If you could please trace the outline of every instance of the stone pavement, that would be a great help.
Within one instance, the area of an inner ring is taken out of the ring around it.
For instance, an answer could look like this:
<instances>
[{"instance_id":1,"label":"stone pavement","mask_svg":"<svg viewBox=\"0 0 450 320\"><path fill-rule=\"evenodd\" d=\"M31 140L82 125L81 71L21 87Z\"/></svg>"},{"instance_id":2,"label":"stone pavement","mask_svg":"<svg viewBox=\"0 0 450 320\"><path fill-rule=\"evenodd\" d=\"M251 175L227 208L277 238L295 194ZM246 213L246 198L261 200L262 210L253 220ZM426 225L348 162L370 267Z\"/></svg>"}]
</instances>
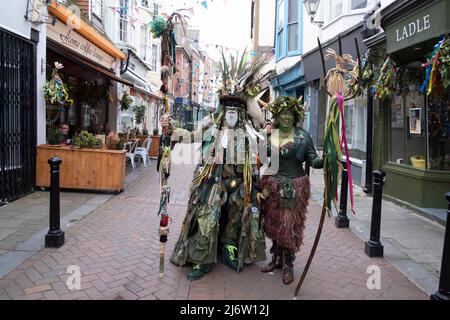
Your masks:
<instances>
[{"instance_id":1,"label":"stone pavement","mask_svg":"<svg viewBox=\"0 0 450 320\"><path fill-rule=\"evenodd\" d=\"M44 239L49 227L49 203L50 193L47 191L39 190L18 200L0 207L0 278L22 262L30 257L44 246ZM75 191L71 192L63 189L60 194L60 206L61 228L65 230L111 198L112 194L99 194ZM126 173L125 184L127 185L139 176L146 168L139 162L135 170L131 170L131 166L126 165Z\"/></svg>"},{"instance_id":2,"label":"stone pavement","mask_svg":"<svg viewBox=\"0 0 450 320\"><path fill-rule=\"evenodd\" d=\"M247 266L242 273L237 273L220 264L215 267L212 272L199 281L191 282L186 279L186 273L191 269L176 267L169 262L169 257L179 234L187 203L188 189L193 170L193 165L174 165L169 181L172 188L172 194L169 209L173 219L166 250L165 278L159 278L159 242L158 229L159 219L156 214L159 202L159 183L155 166L143 172L126 189L124 193L113 197L66 231L66 243L59 249L42 249L0 280L0 299L196 299L232 299L236 300L259 299L293 299L293 293L314 238L321 208L316 201L310 202L304 245L295 262L295 283L287 286L282 283L280 269L270 275L258 271L264 263ZM382 258L370 259L364 253L364 242L350 230L335 229L332 218L326 220L320 244L298 299L428 299L428 295L409 280L388 261ZM79 266L81 273L81 288L70 290L66 283L70 275L66 269L72 265ZM367 289L368 267L379 266L382 288L371 290ZM271 246L268 239L267 249Z\"/></svg>"},{"instance_id":3,"label":"stone pavement","mask_svg":"<svg viewBox=\"0 0 450 320\"><path fill-rule=\"evenodd\" d=\"M408 209L383 198L381 220L381 242L384 247L384 257L416 284L429 294L435 293L438 287L441 262L442 258L445 228L433 220L428 219ZM355 215L351 214L350 201L348 199L348 216L350 220L350 229L364 241L370 239L370 229L373 198L364 193L359 186L354 186ZM323 170L311 170L312 197L322 203L323 183ZM446 209L442 209L444 217Z\"/></svg>"}]
</instances>

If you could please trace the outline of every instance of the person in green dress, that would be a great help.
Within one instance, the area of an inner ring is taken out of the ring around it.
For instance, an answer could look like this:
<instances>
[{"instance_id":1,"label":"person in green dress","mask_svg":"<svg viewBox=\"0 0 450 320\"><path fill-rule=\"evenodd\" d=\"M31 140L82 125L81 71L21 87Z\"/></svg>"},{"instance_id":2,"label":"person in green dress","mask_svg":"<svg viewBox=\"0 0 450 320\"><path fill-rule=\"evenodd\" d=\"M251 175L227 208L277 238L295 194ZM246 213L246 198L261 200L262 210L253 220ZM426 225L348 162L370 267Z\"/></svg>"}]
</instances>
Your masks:
<instances>
[{"instance_id":1,"label":"person in green dress","mask_svg":"<svg viewBox=\"0 0 450 320\"><path fill-rule=\"evenodd\" d=\"M304 110L301 100L284 96L278 98L267 106L274 116L274 121L265 128L270 131L274 128L278 129L271 134L270 141L274 149L279 152L279 168L276 174L262 177L261 186L262 210L264 218L264 230L266 234L272 241L272 258L269 264L260 270L264 272L271 272L275 269L283 268L283 283L288 284L293 281L293 262L295 258L295 253L299 251L303 241L303 233L305 224L308 201L310 197L310 181L302 166L306 161L314 168L323 168L323 161L317 154L310 134L303 129L295 126L299 121L304 119Z\"/></svg>"}]
</instances>

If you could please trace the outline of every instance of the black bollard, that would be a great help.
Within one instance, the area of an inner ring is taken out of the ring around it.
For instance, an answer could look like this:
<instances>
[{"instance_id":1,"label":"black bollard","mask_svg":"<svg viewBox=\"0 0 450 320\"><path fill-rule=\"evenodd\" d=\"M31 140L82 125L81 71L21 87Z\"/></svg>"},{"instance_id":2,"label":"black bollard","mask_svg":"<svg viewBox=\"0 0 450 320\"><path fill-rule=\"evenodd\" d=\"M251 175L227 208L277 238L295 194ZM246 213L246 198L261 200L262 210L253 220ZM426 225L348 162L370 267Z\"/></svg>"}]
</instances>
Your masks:
<instances>
[{"instance_id":1,"label":"black bollard","mask_svg":"<svg viewBox=\"0 0 450 320\"><path fill-rule=\"evenodd\" d=\"M449 224L450 224L449 220L450 216L450 191L445 196L446 200L448 204L447 213L446 228L444 242L443 253L441 265L439 286L439 290L435 294L431 295L431 300L450 300L450 228Z\"/></svg>"},{"instance_id":2,"label":"black bollard","mask_svg":"<svg viewBox=\"0 0 450 320\"><path fill-rule=\"evenodd\" d=\"M346 159L345 159L341 161L343 167L341 183L340 204L340 206L338 214L335 218L335 226L338 228L349 228L349 220L347 214L348 187L348 178L347 163ZM348 164L351 165L351 163Z\"/></svg>"},{"instance_id":3,"label":"black bollard","mask_svg":"<svg viewBox=\"0 0 450 320\"><path fill-rule=\"evenodd\" d=\"M48 247L57 248L61 247L64 243L64 233L60 227L60 187L59 174L60 172L59 167L62 161L62 160L57 157L54 157L50 159L49 158L48 162L50 166L50 185L50 226L49 230L45 237L45 246Z\"/></svg>"},{"instance_id":4,"label":"black bollard","mask_svg":"<svg viewBox=\"0 0 450 320\"><path fill-rule=\"evenodd\" d=\"M372 208L371 227L370 236L370 240L365 243L365 253L370 257L383 257L383 253L384 249L380 241L381 216L382 206L382 190L384 181L385 173L380 171L373 171L374 180L373 203Z\"/></svg>"}]
</instances>

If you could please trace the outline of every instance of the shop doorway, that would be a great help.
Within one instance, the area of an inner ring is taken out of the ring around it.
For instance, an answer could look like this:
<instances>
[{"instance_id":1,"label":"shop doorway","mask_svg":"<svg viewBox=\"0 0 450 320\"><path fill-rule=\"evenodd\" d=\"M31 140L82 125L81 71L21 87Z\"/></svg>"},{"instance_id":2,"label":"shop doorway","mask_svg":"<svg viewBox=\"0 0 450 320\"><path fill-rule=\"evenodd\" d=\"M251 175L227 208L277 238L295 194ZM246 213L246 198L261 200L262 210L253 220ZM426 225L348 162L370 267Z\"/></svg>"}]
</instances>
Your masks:
<instances>
[{"instance_id":1,"label":"shop doorway","mask_svg":"<svg viewBox=\"0 0 450 320\"><path fill-rule=\"evenodd\" d=\"M0 161L0 205L10 202L33 191L35 187L35 156L36 136L36 66L35 59L36 51L35 44L0 28Z\"/></svg>"}]
</instances>

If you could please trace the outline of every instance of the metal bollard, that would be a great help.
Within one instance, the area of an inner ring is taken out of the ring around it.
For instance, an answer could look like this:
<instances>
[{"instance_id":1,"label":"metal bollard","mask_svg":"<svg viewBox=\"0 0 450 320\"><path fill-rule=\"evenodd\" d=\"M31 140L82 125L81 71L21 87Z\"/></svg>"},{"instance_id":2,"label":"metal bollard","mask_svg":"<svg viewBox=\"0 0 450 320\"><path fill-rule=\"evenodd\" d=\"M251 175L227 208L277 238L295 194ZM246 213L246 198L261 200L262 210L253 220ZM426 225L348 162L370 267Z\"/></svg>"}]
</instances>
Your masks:
<instances>
[{"instance_id":1,"label":"metal bollard","mask_svg":"<svg viewBox=\"0 0 450 320\"><path fill-rule=\"evenodd\" d=\"M47 247L60 248L64 243L64 233L60 227L60 182L59 175L60 171L59 168L62 160L57 157L53 157L48 160L50 167L50 172L51 178L50 185L50 225L49 230L45 237L45 246Z\"/></svg>"},{"instance_id":2,"label":"metal bollard","mask_svg":"<svg viewBox=\"0 0 450 320\"><path fill-rule=\"evenodd\" d=\"M446 228L444 242L443 253L441 265L439 286L439 290L434 294L430 296L431 300L450 300L450 224L449 220L450 216L450 191L445 196L446 200L448 204L447 213Z\"/></svg>"},{"instance_id":3,"label":"metal bollard","mask_svg":"<svg viewBox=\"0 0 450 320\"><path fill-rule=\"evenodd\" d=\"M380 241L381 216L382 206L382 190L384 181L385 173L380 171L373 171L374 180L373 203L372 208L371 227L370 236L370 240L365 242L365 253L370 257L383 257L384 249Z\"/></svg>"},{"instance_id":4,"label":"metal bollard","mask_svg":"<svg viewBox=\"0 0 450 320\"><path fill-rule=\"evenodd\" d=\"M348 176L347 165L350 165L351 163L347 164L347 163L346 159L345 159L341 161L344 170L342 172L341 186L340 201L340 205L338 214L335 218L335 226L338 228L349 228L349 220L347 214L348 187Z\"/></svg>"}]
</instances>

